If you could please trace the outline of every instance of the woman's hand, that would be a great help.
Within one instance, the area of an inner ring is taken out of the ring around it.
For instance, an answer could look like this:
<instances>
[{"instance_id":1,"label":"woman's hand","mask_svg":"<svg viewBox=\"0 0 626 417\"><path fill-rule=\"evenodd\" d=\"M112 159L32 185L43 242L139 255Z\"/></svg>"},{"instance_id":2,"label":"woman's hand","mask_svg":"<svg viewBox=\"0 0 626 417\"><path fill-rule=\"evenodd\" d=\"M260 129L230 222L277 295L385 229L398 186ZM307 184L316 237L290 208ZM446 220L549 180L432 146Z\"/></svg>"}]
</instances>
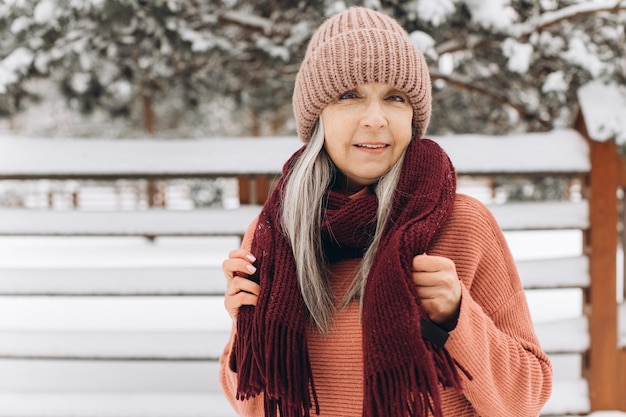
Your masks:
<instances>
[{"instance_id":1,"label":"woman's hand","mask_svg":"<svg viewBox=\"0 0 626 417\"><path fill-rule=\"evenodd\" d=\"M242 305L256 305L260 289L259 285L247 278L257 270L252 263L256 260L254 256L248 252L242 249L230 251L228 259L223 261L222 266L227 282L224 303L225 307L234 322L236 320L239 309Z\"/></svg>"},{"instance_id":2,"label":"woman's hand","mask_svg":"<svg viewBox=\"0 0 626 417\"><path fill-rule=\"evenodd\" d=\"M448 258L423 254L414 257L412 264L412 277L423 306L431 321L448 331L453 329L456 325L460 309L461 295L461 286L454 262Z\"/></svg>"}]
</instances>

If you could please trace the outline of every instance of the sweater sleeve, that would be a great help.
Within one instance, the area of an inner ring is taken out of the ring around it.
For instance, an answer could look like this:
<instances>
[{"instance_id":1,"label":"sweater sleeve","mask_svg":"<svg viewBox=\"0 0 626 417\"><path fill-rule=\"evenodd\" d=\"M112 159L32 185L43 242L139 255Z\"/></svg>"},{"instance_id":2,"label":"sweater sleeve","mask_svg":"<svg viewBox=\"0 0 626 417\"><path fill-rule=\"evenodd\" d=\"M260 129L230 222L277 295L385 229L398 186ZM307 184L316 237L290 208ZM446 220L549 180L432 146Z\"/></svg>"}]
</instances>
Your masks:
<instances>
[{"instance_id":1,"label":"sweater sleeve","mask_svg":"<svg viewBox=\"0 0 626 417\"><path fill-rule=\"evenodd\" d=\"M453 357L468 371L472 379L464 379L464 394L481 417L517 416L522 417L537 417L550 395L552 386L552 369L548 357L542 350L534 331L524 292L511 254L501 229L487 208L479 202L467 196L459 196L452 215L440 236L436 237L433 253L449 257L455 262L462 285L461 309L457 325L451 332L446 346Z\"/></svg>"},{"instance_id":2,"label":"sweater sleeve","mask_svg":"<svg viewBox=\"0 0 626 417\"><path fill-rule=\"evenodd\" d=\"M264 417L264 407L262 394L256 397L245 400L237 400L237 374L230 369L229 363L236 332L236 327L233 324L229 340L220 358L220 383L227 399L235 410L238 415L245 417ZM241 247L249 251L251 247L253 237L257 222L256 218L248 228L243 238Z\"/></svg>"}]
</instances>

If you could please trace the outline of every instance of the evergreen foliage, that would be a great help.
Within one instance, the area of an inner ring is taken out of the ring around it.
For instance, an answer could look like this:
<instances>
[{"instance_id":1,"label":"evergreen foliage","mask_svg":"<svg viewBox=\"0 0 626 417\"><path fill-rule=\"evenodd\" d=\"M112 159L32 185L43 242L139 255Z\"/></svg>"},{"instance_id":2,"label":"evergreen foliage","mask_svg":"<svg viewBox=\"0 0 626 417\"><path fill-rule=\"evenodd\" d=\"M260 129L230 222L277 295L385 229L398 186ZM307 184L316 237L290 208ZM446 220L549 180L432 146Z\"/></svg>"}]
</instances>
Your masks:
<instances>
[{"instance_id":1,"label":"evergreen foliage","mask_svg":"<svg viewBox=\"0 0 626 417\"><path fill-rule=\"evenodd\" d=\"M413 41L427 56L434 82L434 113L429 135L460 132L497 133L546 130L571 124L576 108L576 89L593 78L626 83L626 1L608 0L257 0L8 0L0 4L0 115L10 117L41 97L32 80L44 79L60 89L70 108L87 114L103 110L113 118L129 119L135 127L150 132L167 130L178 136L188 136L193 124L222 126L210 132L240 135L294 133L290 102L294 78L312 30L327 16L349 5L366 5L394 15L407 28Z\"/></svg>"}]
</instances>

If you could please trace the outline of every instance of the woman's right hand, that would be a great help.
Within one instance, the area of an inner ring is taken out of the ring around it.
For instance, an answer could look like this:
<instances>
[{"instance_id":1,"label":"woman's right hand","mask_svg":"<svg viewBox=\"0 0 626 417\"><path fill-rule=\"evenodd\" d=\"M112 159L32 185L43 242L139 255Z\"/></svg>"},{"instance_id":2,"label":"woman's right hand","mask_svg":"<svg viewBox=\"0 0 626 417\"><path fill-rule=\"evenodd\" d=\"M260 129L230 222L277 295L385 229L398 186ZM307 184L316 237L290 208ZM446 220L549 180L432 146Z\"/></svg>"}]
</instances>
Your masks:
<instances>
[{"instance_id":1,"label":"woman's right hand","mask_svg":"<svg viewBox=\"0 0 626 417\"><path fill-rule=\"evenodd\" d=\"M242 305L256 305L258 298L260 286L247 278L257 270L253 263L256 259L253 255L243 249L238 249L230 252L228 258L222 262L222 267L227 281L224 304L226 309L234 322L236 320L239 309Z\"/></svg>"}]
</instances>

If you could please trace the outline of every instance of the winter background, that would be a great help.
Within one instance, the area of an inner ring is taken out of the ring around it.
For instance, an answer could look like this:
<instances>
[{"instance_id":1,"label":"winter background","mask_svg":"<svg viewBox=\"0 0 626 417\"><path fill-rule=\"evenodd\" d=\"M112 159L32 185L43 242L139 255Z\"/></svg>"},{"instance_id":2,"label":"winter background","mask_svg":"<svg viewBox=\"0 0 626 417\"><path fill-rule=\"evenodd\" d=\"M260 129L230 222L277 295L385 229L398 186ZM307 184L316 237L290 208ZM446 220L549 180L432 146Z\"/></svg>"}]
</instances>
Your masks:
<instances>
[{"instance_id":1,"label":"winter background","mask_svg":"<svg viewBox=\"0 0 626 417\"><path fill-rule=\"evenodd\" d=\"M463 133L500 134L548 130L572 126L577 107L577 89L590 81L624 86L626 78L626 1L606 0L458 0L358 1L218 0L200 3L190 0L3 0L0 10L0 135L58 138L174 138L294 135L290 101L293 81L308 38L321 19L356 3L394 14L408 30L412 41L426 56L432 73L434 110L429 135ZM163 301L142 297L85 299L73 296L62 303L41 297L36 308L19 297L3 297L0 306L0 329L173 329L228 329L229 320L220 302L200 297L167 300L169 315L163 312ZM162 238L153 243L137 238L22 238L0 238L0 268L23 267L51 268L219 265L229 250L237 245L236 239ZM517 259L577 255L582 251L579 231L507 233L507 239ZM563 198L563 187L545 178L530 182L501 184L495 197L483 184L462 184L462 190L490 203L494 199L534 200ZM46 207L49 191L61 196L78 186L73 183L51 181L34 183L0 181L0 206ZM581 315L581 291L564 289L557 297L553 291L531 291L528 297L534 319L539 322ZM136 198L136 184L80 184L88 208L121 209L144 208L145 202ZM192 197L171 198L169 208L186 209L209 204L236 205L236 186L230 181L194 184ZM626 117L615 117L606 128L605 138L626 143ZM56 209L70 208L65 198L58 198ZM33 156L45 164L45 156L33 148ZM616 416L624 413L612 412L593 415Z\"/></svg>"}]
</instances>

